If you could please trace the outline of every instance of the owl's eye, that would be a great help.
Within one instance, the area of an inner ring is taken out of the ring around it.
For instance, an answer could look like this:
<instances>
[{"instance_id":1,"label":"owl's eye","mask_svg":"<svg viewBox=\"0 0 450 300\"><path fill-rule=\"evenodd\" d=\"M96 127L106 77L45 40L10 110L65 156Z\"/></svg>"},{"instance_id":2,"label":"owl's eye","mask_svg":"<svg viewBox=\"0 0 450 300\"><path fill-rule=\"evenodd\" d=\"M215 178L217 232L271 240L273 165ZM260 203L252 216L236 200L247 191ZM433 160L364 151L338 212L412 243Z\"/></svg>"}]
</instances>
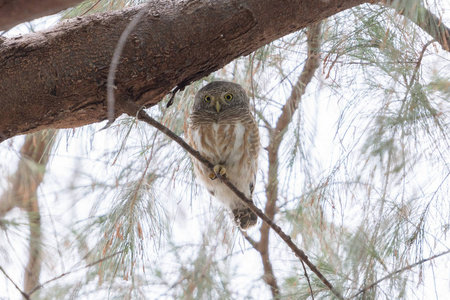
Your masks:
<instances>
[{"instance_id":1,"label":"owl's eye","mask_svg":"<svg viewBox=\"0 0 450 300\"><path fill-rule=\"evenodd\" d=\"M231 101L233 99L233 95L230 93L229 93L225 95L224 98L226 101Z\"/></svg>"},{"instance_id":2,"label":"owl's eye","mask_svg":"<svg viewBox=\"0 0 450 300\"><path fill-rule=\"evenodd\" d=\"M212 98L210 95L206 95L204 98L204 101L208 103L209 102L213 99Z\"/></svg>"}]
</instances>

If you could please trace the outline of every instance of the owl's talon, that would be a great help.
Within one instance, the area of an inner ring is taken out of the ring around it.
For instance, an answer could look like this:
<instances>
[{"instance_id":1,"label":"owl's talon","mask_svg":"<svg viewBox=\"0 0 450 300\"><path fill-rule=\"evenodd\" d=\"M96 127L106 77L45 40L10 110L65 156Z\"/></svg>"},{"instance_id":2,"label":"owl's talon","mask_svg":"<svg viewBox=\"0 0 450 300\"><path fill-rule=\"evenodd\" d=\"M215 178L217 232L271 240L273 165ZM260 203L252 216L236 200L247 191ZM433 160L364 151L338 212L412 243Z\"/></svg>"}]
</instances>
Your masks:
<instances>
[{"instance_id":1,"label":"owl's talon","mask_svg":"<svg viewBox=\"0 0 450 300\"><path fill-rule=\"evenodd\" d=\"M216 174L212 173L211 172L209 176L210 180L214 180L218 178L217 177Z\"/></svg>"},{"instance_id":2,"label":"owl's talon","mask_svg":"<svg viewBox=\"0 0 450 300\"><path fill-rule=\"evenodd\" d=\"M216 177L216 178L219 177L226 177L226 170L224 166L222 165L215 165L213 170L214 170ZM211 179L211 176L210 177Z\"/></svg>"}]
</instances>

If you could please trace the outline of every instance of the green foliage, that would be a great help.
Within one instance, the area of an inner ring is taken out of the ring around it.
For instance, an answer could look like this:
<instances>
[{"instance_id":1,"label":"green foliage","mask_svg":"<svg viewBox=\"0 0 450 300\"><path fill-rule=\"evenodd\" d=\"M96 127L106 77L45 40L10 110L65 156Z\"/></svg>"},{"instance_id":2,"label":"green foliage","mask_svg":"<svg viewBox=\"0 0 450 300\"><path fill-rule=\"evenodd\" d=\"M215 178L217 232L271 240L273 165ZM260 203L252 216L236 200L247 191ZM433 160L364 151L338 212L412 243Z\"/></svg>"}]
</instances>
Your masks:
<instances>
[{"instance_id":1,"label":"green foliage","mask_svg":"<svg viewBox=\"0 0 450 300\"><path fill-rule=\"evenodd\" d=\"M448 54L438 49L427 34L391 9L366 5L331 17L323 23L322 64L301 100L286 131L278 153L278 193L276 221L307 254L325 276L346 297L357 295L355 299L420 299L422 295L416 292L418 284L429 284L424 278L430 274L426 264L406 271L411 264L448 248L447 232L450 227L448 140L450 82ZM96 132L101 126L61 133L53 161L63 160L69 155L73 165L65 171L60 183L58 166L52 165L47 185L59 186L48 192L47 215L43 218L48 230L46 281L68 270L67 279L51 281L36 297L40 299L98 297L137 299L270 299L271 294L263 279L260 257L232 225L230 218L202 188L197 188L188 155L155 129L132 118L122 117L106 132ZM231 80L242 84L250 95L260 128L262 146L267 149L271 129L276 123L307 58L306 31L300 31L269 44L250 55L236 60L217 72L177 93L172 106L166 109L168 98L147 111L177 134L183 137L185 124L196 91L207 82L214 80ZM309 284L302 265L284 244L271 235L269 251L283 299L309 299L312 291L315 299L332 299L331 293L317 277L308 270ZM140 3L127 1L86 1L65 16L106 11ZM261 152L260 167L254 200L259 207L265 207L268 182L268 154L266 149ZM1 219L2 236L14 236L13 241L26 239L19 229L23 223L20 218ZM0 258L5 261L13 255L0 242ZM392 275L360 295L361 289L388 275ZM250 237L259 236L257 229L248 231ZM11 147L1 151L17 152L17 147ZM423 12L417 11L416 18L424 18Z\"/></svg>"},{"instance_id":2,"label":"green foliage","mask_svg":"<svg viewBox=\"0 0 450 300\"><path fill-rule=\"evenodd\" d=\"M87 0L74 7L69 9L63 14L63 18L72 18L78 16L82 16L86 15L99 13L104 12L118 10L122 9L126 7L138 5L147 2L144 0Z\"/></svg>"}]
</instances>

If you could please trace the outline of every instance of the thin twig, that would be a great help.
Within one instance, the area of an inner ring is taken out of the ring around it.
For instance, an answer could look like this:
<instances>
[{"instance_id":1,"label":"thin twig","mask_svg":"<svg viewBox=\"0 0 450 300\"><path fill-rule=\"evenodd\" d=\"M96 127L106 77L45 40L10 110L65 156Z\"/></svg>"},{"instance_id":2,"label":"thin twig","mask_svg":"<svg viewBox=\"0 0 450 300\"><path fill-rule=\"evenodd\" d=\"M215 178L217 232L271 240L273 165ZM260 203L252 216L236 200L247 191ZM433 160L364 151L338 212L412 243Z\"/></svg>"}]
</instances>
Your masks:
<instances>
[{"instance_id":1,"label":"thin twig","mask_svg":"<svg viewBox=\"0 0 450 300\"><path fill-rule=\"evenodd\" d=\"M138 12L124 30L121 35L114 51L109 70L108 74L107 83L107 99L108 119L107 123L103 129L107 128L114 122L115 118L115 101L114 94L115 84L114 86L115 75L123 49L126 43L127 39L138 23L144 14L148 10L144 7Z\"/></svg>"},{"instance_id":2,"label":"thin twig","mask_svg":"<svg viewBox=\"0 0 450 300\"><path fill-rule=\"evenodd\" d=\"M248 235L246 231L241 230L241 233L244 237L250 244L254 249L258 251L258 242L256 241Z\"/></svg>"},{"instance_id":3,"label":"thin twig","mask_svg":"<svg viewBox=\"0 0 450 300\"><path fill-rule=\"evenodd\" d=\"M408 92L406 93L409 93L409 91L416 80L417 75L421 66L422 61L425 53L429 45L436 41L432 40L431 40L429 41L423 45L422 50L420 53L419 57L412 75L410 83L408 87Z\"/></svg>"},{"instance_id":4,"label":"thin twig","mask_svg":"<svg viewBox=\"0 0 450 300\"><path fill-rule=\"evenodd\" d=\"M30 296L35 292L40 289L45 285L49 283L59 279L63 277L79 271L90 267L100 263L113 257L124 252L125 251L120 251L110 255L93 262L77 269L63 273L58 276L48 280L32 289L29 293L29 297Z\"/></svg>"},{"instance_id":5,"label":"thin twig","mask_svg":"<svg viewBox=\"0 0 450 300\"><path fill-rule=\"evenodd\" d=\"M90 7L90 8L80 15L80 16L84 16L88 13L94 8L96 7L101 0L97 0L97 2Z\"/></svg>"},{"instance_id":6,"label":"thin twig","mask_svg":"<svg viewBox=\"0 0 450 300\"><path fill-rule=\"evenodd\" d=\"M170 107L173 103L176 93L181 90L180 86L176 86L171 92L170 95L171 95L169 100L166 105L166 108Z\"/></svg>"},{"instance_id":7,"label":"thin twig","mask_svg":"<svg viewBox=\"0 0 450 300\"><path fill-rule=\"evenodd\" d=\"M344 299L340 293L333 286L310 260L302 250L298 248L289 236L257 207L240 191L226 178L220 177L223 183L227 186L256 214L277 233L279 237L283 240L299 259L303 261L307 265L338 299ZM174 133L169 129L148 115L148 114L135 104L131 102L122 103L126 113L132 116L137 115L142 120L154 127L165 134L171 139L177 143L190 154L212 171L214 170L214 165L202 156L190 146L180 137Z\"/></svg>"},{"instance_id":8,"label":"thin twig","mask_svg":"<svg viewBox=\"0 0 450 300\"><path fill-rule=\"evenodd\" d=\"M390 278L395 275L411 269L428 261L435 259L439 257L450 253L450 249L446 251L428 258L424 259L400 269L393 272L387 275L371 284L367 285L355 294L348 299L352 299L365 292L377 285L381 282L385 280Z\"/></svg>"},{"instance_id":9,"label":"thin twig","mask_svg":"<svg viewBox=\"0 0 450 300\"><path fill-rule=\"evenodd\" d=\"M30 299L30 296L26 293L20 289L20 288L9 276L1 266L0 265L0 270L15 287L21 294L25 299Z\"/></svg>"},{"instance_id":10,"label":"thin twig","mask_svg":"<svg viewBox=\"0 0 450 300\"><path fill-rule=\"evenodd\" d=\"M310 281L310 279L305 266L303 261L301 261L302 266L304 271L304 274L307 280L308 285L310 290L310 293L312 300L314 300L314 295Z\"/></svg>"}]
</instances>

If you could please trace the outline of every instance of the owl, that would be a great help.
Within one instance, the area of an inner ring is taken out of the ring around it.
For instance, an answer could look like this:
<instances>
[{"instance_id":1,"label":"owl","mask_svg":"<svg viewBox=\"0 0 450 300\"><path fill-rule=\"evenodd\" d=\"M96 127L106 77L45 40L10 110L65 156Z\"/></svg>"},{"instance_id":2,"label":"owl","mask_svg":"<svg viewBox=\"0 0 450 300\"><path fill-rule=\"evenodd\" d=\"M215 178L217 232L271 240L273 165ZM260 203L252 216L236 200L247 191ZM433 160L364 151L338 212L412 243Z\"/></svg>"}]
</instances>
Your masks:
<instances>
[{"instance_id":1,"label":"owl","mask_svg":"<svg viewBox=\"0 0 450 300\"><path fill-rule=\"evenodd\" d=\"M231 82L221 81L216 81L210 83L201 89L196 94L192 112L187 125L187 138L190 145L214 165L214 173L193 157L194 174L211 194L227 207L232 212L236 225L243 229L247 229L257 223L257 215L246 206L216 175L224 176L250 199L254 188L258 165L258 159L260 148L259 132L257 124L251 112L250 103L245 91L240 85Z\"/></svg>"}]
</instances>

